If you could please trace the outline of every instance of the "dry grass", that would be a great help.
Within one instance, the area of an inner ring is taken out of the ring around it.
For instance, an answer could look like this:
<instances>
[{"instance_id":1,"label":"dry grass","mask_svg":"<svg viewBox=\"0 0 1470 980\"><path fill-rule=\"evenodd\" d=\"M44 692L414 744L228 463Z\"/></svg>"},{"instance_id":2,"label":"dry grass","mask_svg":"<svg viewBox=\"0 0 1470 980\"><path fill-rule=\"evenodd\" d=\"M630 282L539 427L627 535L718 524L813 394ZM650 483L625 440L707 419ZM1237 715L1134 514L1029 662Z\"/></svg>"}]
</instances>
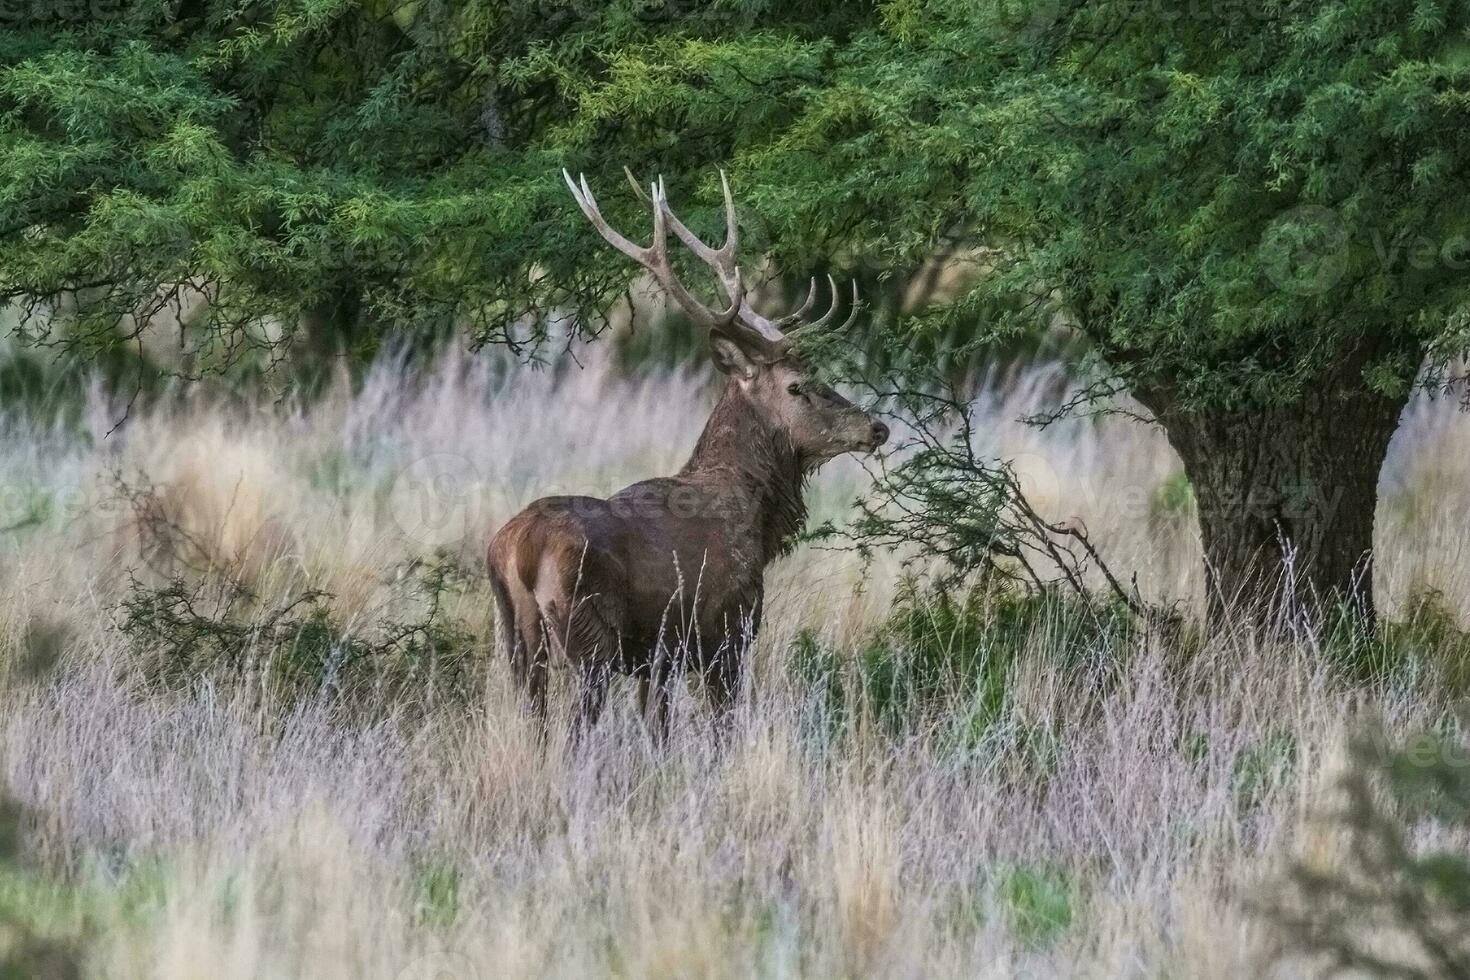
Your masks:
<instances>
[{"instance_id":1,"label":"dry grass","mask_svg":"<svg viewBox=\"0 0 1470 980\"><path fill-rule=\"evenodd\" d=\"M357 394L340 391L308 409L268 403L227 408L201 394L172 408L144 411L107 437L117 406L94 392L81 433L10 417L0 437L0 526L38 520L6 535L0 578L0 642L13 665L38 635L62 636L66 657L44 680L12 676L4 695L3 760L7 788L32 813L29 868L4 872L0 898L45 933L83 936L89 973L123 977L1245 976L1265 971L1273 937L1241 901L1292 852L1333 861L1333 844L1311 817L1331 780L1346 721L1368 699L1400 726L1431 710L1413 679L1369 694L1340 682L1310 636L1264 650L1216 636L1188 661L1143 640L1108 669L1108 685L1084 684L1042 625L991 735L967 744L938 724L888 736L859 716L835 732L812 725L814 695L785 671L785 654L803 627L848 650L887 612L895 570L864 571L848 556L801 551L770 573L771 608L752 685L728 744L718 748L695 701L682 701L670 749L652 751L622 697L581 753L537 752L485 639L486 698L472 709L407 712L385 704L374 722L347 721L315 701L268 718L245 685L203 681L185 692L149 693L136 682L113 624L129 571L168 561L240 576L267 599L307 585L328 590L341 620L362 623L419 601L404 587L406 563L442 550L473 568L491 529L532 497L556 488L599 492L676 466L692 444L711 394L703 378L680 374L628 382L601 365L560 377L454 356L416 382L384 363ZM1055 379L1037 371L981 405L987 449L1023 460L1028 483L1051 514L1082 519L1119 567L1137 571L1146 592L1199 602L1198 550L1187 500L1169 489L1178 467L1161 434L1122 420L1070 424L1039 433L1013 421L1052 399ZM1470 562L1463 552L1470 421L1449 406L1415 403L1385 473L1379 586L1390 607L1431 588L1462 618L1470 608ZM864 478L848 461L831 467L812 490L817 513L838 515ZM450 616L488 639L488 601L471 589L452 600ZM153 489L150 515L118 502L114 476ZM160 513L189 546L163 555L151 527ZM1026 733L1051 732L1050 750L1037 756Z\"/></svg>"}]
</instances>

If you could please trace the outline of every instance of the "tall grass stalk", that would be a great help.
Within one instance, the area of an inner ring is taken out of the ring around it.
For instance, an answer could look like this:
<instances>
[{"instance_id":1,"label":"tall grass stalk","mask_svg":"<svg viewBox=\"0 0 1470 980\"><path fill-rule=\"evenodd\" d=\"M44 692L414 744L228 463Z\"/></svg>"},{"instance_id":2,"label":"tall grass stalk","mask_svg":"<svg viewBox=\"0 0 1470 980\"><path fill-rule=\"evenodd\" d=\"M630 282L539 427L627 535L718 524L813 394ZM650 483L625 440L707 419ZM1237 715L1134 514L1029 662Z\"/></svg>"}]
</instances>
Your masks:
<instances>
[{"instance_id":1,"label":"tall grass stalk","mask_svg":"<svg viewBox=\"0 0 1470 980\"><path fill-rule=\"evenodd\" d=\"M1442 632L1411 633L1392 650L1397 668L1364 685L1334 646L1308 631L1261 643L1242 630L1167 646L1149 633L1090 632L1045 609L1000 634L942 620L886 625L899 585L896 564L804 549L775 567L751 684L727 740L712 738L697 699L680 697L670 746L656 751L640 728L625 688L580 752L538 748L491 647L490 602L474 576L489 532L532 497L556 490L600 492L676 467L692 445L714 392L693 372L627 377L594 357L583 371L514 370L496 358L449 355L423 374L387 359L354 391L342 385L313 405L189 396L136 411L114 432L122 403L100 389L88 393L80 426L17 413L0 419L1 526L0 635L6 673L0 731L4 786L19 807L22 857L0 866L0 921L77 946L89 974L123 977L742 976L1247 976L1269 968L1273 935L1244 899L1295 855L1337 853L1315 815L1335 781L1350 720L1369 707L1391 731L1434 724L1447 706L1435 670ZM435 563L463 569L439 615L478 646L474 699L405 704L385 693L373 711L345 713L326 695L264 705L252 685L206 670L191 684L149 685L118 619L134 581L160 587L173 576L238 585L264 610L316 589L335 629L367 635L382 621L413 622L424 612L418 572ZM1081 520L1116 568L1137 571L1143 594L1199 606L1202 577L1188 491L1162 433L1121 419L1061 424L1039 433L1014 421L1052 404L1061 380L1042 368L988 388L976 412L986 450L1013 459L1035 502L1052 518ZM1470 557L1463 552L1470 421L1451 406L1419 400L1409 409L1383 478L1378 586L1393 616L1431 590L1451 621L1470 615ZM928 656L957 637L1009 656L1000 690L951 684L943 711L899 727L884 724L856 666L878 636L895 656ZM811 489L816 516L839 516L866 479L857 462L839 461ZM832 687L793 666L802 643L826 652L845 710L832 721Z\"/></svg>"}]
</instances>

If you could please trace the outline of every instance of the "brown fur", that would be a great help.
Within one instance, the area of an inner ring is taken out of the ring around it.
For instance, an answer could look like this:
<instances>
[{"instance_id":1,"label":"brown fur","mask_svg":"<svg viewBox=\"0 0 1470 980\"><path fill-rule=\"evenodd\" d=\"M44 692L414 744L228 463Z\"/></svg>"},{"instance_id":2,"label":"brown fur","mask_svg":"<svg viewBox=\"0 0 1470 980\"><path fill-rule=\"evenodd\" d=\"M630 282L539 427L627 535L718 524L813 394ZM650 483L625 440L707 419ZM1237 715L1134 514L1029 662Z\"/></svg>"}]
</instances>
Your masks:
<instances>
[{"instance_id":1,"label":"brown fur","mask_svg":"<svg viewBox=\"0 0 1470 980\"><path fill-rule=\"evenodd\" d=\"M765 364L717 341L716 362L731 376L688 461L677 475L637 482L608 498L560 496L538 499L504 525L490 542L488 561L502 644L530 706L545 723L548 670L554 663L579 674L577 732L597 721L614 670L638 678L643 713L658 737L666 730L670 678L684 668L700 673L709 702L722 711L739 690L746 650L760 627L765 565L788 550L805 522L804 481L819 464L843 452L873 449L887 437L886 427L811 377L796 357Z\"/></svg>"}]
</instances>

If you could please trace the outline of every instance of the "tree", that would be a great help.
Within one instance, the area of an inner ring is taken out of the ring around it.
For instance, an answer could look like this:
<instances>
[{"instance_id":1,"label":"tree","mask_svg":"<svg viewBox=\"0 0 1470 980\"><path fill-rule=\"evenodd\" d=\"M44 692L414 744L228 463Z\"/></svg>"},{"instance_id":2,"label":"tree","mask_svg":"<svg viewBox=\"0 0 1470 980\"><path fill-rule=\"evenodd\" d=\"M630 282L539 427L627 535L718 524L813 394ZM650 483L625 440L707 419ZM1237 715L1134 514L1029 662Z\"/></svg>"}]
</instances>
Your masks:
<instances>
[{"instance_id":1,"label":"tree","mask_svg":"<svg viewBox=\"0 0 1470 980\"><path fill-rule=\"evenodd\" d=\"M559 175L580 124L576 85L609 71L609 52L680 31L717 36L730 22L718 8L686 15L638 1L601 5L572 0L517 0L497 4L395 3L382 0L267 0L243 4L196 0L155 0L126 4L21 4L0 41L0 302L19 304L30 339L88 353L134 344L151 323L179 320L186 374L213 370L253 350L274 353L299 330L318 352L373 345L385 332L469 326L482 341L518 342L543 331L557 308L600 309L627 274L587 244L586 232L569 214ZM669 148L669 135L630 122L624 143L643 148L619 160L637 166ZM723 130L701 141L690 162L727 159L741 133ZM789 16L821 30L820 8L797 5Z\"/></svg>"},{"instance_id":2,"label":"tree","mask_svg":"<svg viewBox=\"0 0 1470 980\"><path fill-rule=\"evenodd\" d=\"M1470 251L1466 207L1470 74L1464 5L1386 2L1229 4L1164 8L1134 4L1070 4L1053 19L1027 22L1039 69L1021 59L987 109L1005 143L993 156L989 182L1030 181L1020 194L996 187L986 217L1023 245L1013 271L1058 288L1062 309L1092 341L1112 387L1125 386L1163 423L1197 491L1215 613L1236 599L1258 608L1283 578L1296 598L1342 602L1371 613L1371 548L1376 486L1386 448L1422 361L1441 367L1466 346Z\"/></svg>"},{"instance_id":3,"label":"tree","mask_svg":"<svg viewBox=\"0 0 1470 980\"><path fill-rule=\"evenodd\" d=\"M1141 4L1134 0L900 0L882 3L644 0L390 5L382 0L273 0L241 5L193 0L135 4L103 20L26 22L0 40L0 169L13 176L0 196L0 296L51 311L71 296L70 343L122 344L148 312L187 293L208 296L189 331L201 363L276 338L257 324L348 320L380 333L470 323L482 339L516 341L568 310L602 310L627 278L591 245L558 180L563 165L610 183L622 167L675 184L697 231L718 227L717 164L728 168L745 207L746 243L789 279L832 268L877 285L876 322L918 351L960 337L960 356L1063 320L1086 339L1084 410L1130 391L1166 429L1196 489L1216 616L1234 599L1260 605L1291 566L1291 593L1371 612L1371 537L1377 470L1421 363L1442 369L1467 343L1470 68L1464 5L1430 0L1260 0L1247 4ZM944 305L904 314L890 285L936 252L993 249L966 295ZM640 202L606 195L610 219L633 223Z\"/></svg>"},{"instance_id":4,"label":"tree","mask_svg":"<svg viewBox=\"0 0 1470 980\"><path fill-rule=\"evenodd\" d=\"M510 133L534 130L539 98L501 98L495 65L566 25L533 2L474 6L456 12L440 5L332 0L248 3L156 1L132 4L18 5L26 14L0 36L0 167L7 176L0 198L0 298L20 305L32 339L90 353L132 343L159 317L178 319L186 372L211 371L255 349L274 353L302 325L310 347L325 353L377 341L384 326L404 330L470 322L483 334L509 336L548 296L529 282L530 257L543 257L546 277L571 286L584 271L565 259L579 230L562 216L552 160Z\"/></svg>"},{"instance_id":5,"label":"tree","mask_svg":"<svg viewBox=\"0 0 1470 980\"><path fill-rule=\"evenodd\" d=\"M1103 407L1114 394L1130 391L1166 429L1196 490L1215 618L1237 603L1262 611L1284 583L1291 599L1339 603L1371 617L1371 549L1377 477L1399 414L1423 364L1431 384L1467 345L1470 251L1470 50L1464 5L1406 0L1180 5L1101 0L1023 3L914 0L880 5L878 20L839 42L806 42L789 61L812 58L820 76L799 91L785 126L739 148L734 165L739 183L754 190L774 255L797 268L817 254L897 268L939 245L992 246L991 269L961 301L898 325L930 337L958 328L977 346L1062 318L1087 338L1090 386L1073 407ZM622 51L617 70L586 89L584 108L594 118L626 117L653 78L692 92L640 113L674 132L693 126L718 78L713 67L686 81L677 48L656 44ZM757 33L739 40L746 52L765 44Z\"/></svg>"}]
</instances>

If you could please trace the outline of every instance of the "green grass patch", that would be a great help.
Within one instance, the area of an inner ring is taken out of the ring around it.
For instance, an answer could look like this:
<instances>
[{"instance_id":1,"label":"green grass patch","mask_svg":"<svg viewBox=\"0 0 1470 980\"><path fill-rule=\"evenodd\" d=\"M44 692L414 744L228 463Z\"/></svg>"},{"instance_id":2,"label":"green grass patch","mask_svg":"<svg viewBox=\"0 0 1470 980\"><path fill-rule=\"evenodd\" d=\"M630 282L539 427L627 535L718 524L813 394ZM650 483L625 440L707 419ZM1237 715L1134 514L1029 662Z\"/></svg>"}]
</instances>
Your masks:
<instances>
[{"instance_id":1,"label":"green grass patch","mask_svg":"<svg viewBox=\"0 0 1470 980\"><path fill-rule=\"evenodd\" d=\"M1349 682L1366 685L1390 685L1428 682L1420 685L1442 692L1449 701L1470 699L1470 633L1465 633L1439 593L1429 592L1416 596L1408 605L1409 613L1399 621L1380 621L1372 633L1363 632L1360 623L1347 613L1330 618L1324 633L1324 653Z\"/></svg>"},{"instance_id":2,"label":"green grass patch","mask_svg":"<svg viewBox=\"0 0 1470 980\"><path fill-rule=\"evenodd\" d=\"M1191 481L1182 470L1167 478L1157 487L1152 500L1152 515L1157 518L1169 518L1193 516L1197 507L1195 494Z\"/></svg>"},{"instance_id":3,"label":"green grass patch","mask_svg":"<svg viewBox=\"0 0 1470 980\"><path fill-rule=\"evenodd\" d=\"M1047 946L1056 941L1072 924L1080 906L1080 889L1075 878L1056 868L1040 865L1023 865L1006 869L999 878L997 895L1011 929L1023 943L1035 947Z\"/></svg>"},{"instance_id":4,"label":"green grass patch","mask_svg":"<svg viewBox=\"0 0 1470 980\"><path fill-rule=\"evenodd\" d=\"M1014 670L1027 657L1050 657L1062 668L1105 672L1108 664L1127 654L1133 626L1125 609L1089 604L1059 593L1031 594L978 586L959 593L924 591L909 583L900 591L889 618L851 650L838 650L810 630L799 634L790 652L789 669L800 684L816 693L826 719L838 725L851 721L860 708L867 711L891 734L909 730L913 724L946 723L961 742L975 744L1007 718ZM1041 758L1050 751L1047 732L1024 733Z\"/></svg>"},{"instance_id":5,"label":"green grass patch","mask_svg":"<svg viewBox=\"0 0 1470 980\"><path fill-rule=\"evenodd\" d=\"M1261 805L1271 790L1287 782L1295 774L1297 759L1297 742L1293 735L1284 732L1271 735L1247 748L1237 756L1232 775L1232 786L1238 810L1245 812Z\"/></svg>"},{"instance_id":6,"label":"green grass patch","mask_svg":"<svg viewBox=\"0 0 1470 980\"><path fill-rule=\"evenodd\" d=\"M458 917L462 876L457 866L445 861L430 861L420 868L417 877L417 894L415 904L416 917L421 923L433 927L449 927Z\"/></svg>"}]
</instances>

